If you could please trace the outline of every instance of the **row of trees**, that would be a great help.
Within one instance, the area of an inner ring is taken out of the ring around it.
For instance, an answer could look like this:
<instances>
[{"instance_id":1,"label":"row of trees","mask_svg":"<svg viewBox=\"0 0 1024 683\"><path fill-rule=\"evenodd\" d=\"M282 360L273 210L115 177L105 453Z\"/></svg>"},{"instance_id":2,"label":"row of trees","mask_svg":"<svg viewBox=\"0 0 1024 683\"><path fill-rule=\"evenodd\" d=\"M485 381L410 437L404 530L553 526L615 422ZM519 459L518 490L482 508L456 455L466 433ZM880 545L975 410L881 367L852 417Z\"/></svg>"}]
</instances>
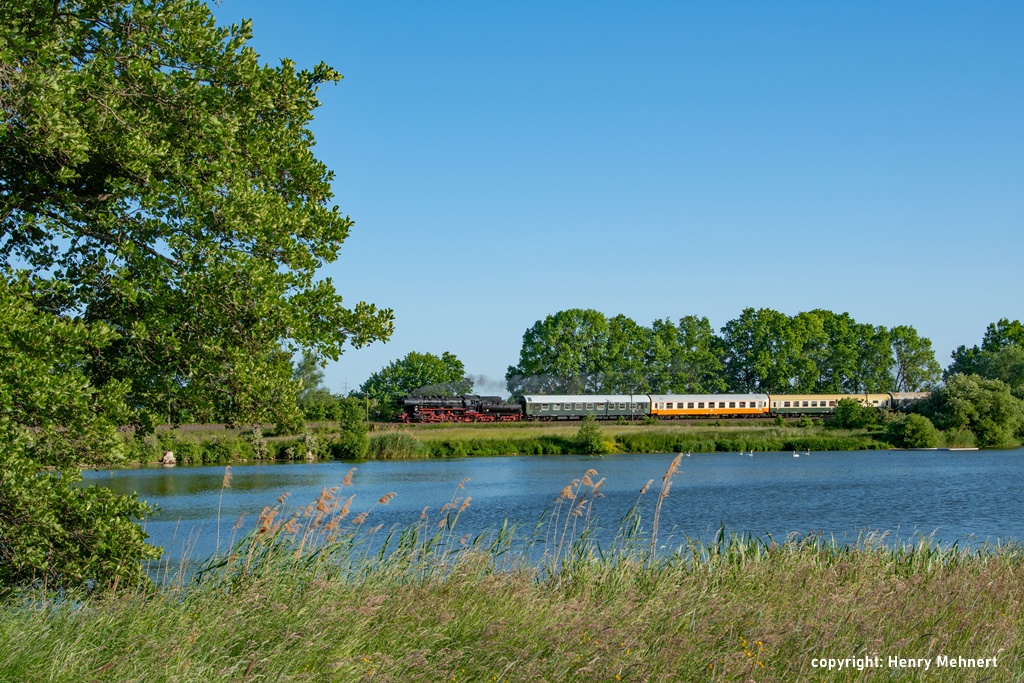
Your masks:
<instances>
[{"instance_id":1,"label":"row of trees","mask_svg":"<svg viewBox=\"0 0 1024 683\"><path fill-rule=\"evenodd\" d=\"M943 376L930 342L910 326L883 327L857 323L849 314L818 310L788 316L775 310L747 308L716 334L706 317L685 316L676 323L666 318L645 327L622 314L609 318L597 311L578 309L563 310L537 322L525 332L518 364L507 368L507 389L514 395L529 393L686 393L753 392L838 393L916 391L930 388Z\"/></svg>"}]
</instances>

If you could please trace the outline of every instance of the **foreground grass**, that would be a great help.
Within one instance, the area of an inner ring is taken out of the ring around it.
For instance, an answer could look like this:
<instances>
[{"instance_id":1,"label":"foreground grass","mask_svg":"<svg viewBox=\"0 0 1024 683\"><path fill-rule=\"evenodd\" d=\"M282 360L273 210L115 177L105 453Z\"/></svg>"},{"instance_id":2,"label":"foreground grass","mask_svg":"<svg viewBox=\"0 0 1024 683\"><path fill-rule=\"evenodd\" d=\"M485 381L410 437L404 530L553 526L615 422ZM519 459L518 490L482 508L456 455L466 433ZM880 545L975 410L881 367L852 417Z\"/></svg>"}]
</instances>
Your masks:
<instances>
[{"instance_id":1,"label":"foreground grass","mask_svg":"<svg viewBox=\"0 0 1024 683\"><path fill-rule=\"evenodd\" d=\"M865 680L1011 681L1020 679L1024 637L1020 608L1024 593L1020 556L1016 553L930 559L866 548L842 553L812 544L793 543L745 557L714 556L694 565L670 560L649 569L628 561L610 563L590 555L557 578L539 578L532 570L496 571L489 556L466 552L450 569L413 580L387 564L367 566L356 575L341 575L321 564L272 563L255 573L91 602L83 606L7 608L0 622L0 657L6 681L314 681L318 680L457 681ZM939 655L997 658L997 669L888 669L887 656L932 659ZM812 659L876 656L882 657L882 669L827 671L812 667Z\"/></svg>"},{"instance_id":2,"label":"foreground grass","mask_svg":"<svg viewBox=\"0 0 1024 683\"><path fill-rule=\"evenodd\" d=\"M602 549L589 539L587 519L602 483L592 470L566 487L529 541L504 529L486 538L464 539L457 530L458 516L471 500L455 496L434 519L424 518L384 539L382 529L365 529L365 513L346 521L349 505L333 490L289 514L280 506L265 510L255 533L190 576L171 576L164 582L77 601L32 594L9 600L0 614L0 679L24 681L691 681L895 680L928 681L1019 681L1024 667L1024 552L1016 546L968 550L936 547L923 538L918 544L888 546L871 537L850 548L815 537L775 542L721 534L710 544L694 542L669 552L659 547L657 512L669 489L678 459L663 479L648 532L631 513L615 542ZM934 668L937 656L996 659L997 667L987 669ZM877 657L881 668L821 670L815 660ZM888 657L929 659L931 669L889 668Z\"/></svg>"}]
</instances>

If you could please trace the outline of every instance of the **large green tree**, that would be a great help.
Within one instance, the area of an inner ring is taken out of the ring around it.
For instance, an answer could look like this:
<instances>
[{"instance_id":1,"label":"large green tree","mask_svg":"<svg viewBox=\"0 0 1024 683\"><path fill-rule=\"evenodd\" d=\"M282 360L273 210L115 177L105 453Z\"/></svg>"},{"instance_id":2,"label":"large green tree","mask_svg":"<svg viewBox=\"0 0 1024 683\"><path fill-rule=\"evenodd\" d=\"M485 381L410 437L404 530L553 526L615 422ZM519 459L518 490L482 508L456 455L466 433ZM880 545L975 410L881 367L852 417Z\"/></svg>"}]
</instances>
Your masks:
<instances>
[{"instance_id":1,"label":"large green tree","mask_svg":"<svg viewBox=\"0 0 1024 683\"><path fill-rule=\"evenodd\" d=\"M569 309L547 316L543 321L538 321L525 332L518 365L508 367L506 374L507 388L513 396L532 393L565 394L596 393L602 392L610 332L607 318L600 312L590 309Z\"/></svg>"},{"instance_id":2,"label":"large green tree","mask_svg":"<svg viewBox=\"0 0 1024 683\"><path fill-rule=\"evenodd\" d=\"M0 280L0 596L14 586L42 585L54 589L83 588L102 589L115 582L131 586L142 578L141 560L159 557L159 550L145 543L146 536L135 521L153 510L133 496L125 497L99 486L80 487L79 463L110 466L123 462L123 443L117 432L117 424L132 420L132 411L124 402L127 384L113 381L101 388L93 385L81 370L87 349L103 347L115 336L108 327L61 319L34 307L29 282Z\"/></svg>"},{"instance_id":3,"label":"large green tree","mask_svg":"<svg viewBox=\"0 0 1024 683\"><path fill-rule=\"evenodd\" d=\"M106 347L92 349L88 374L97 385L127 379L131 402L162 418L240 421L275 419L294 406L290 359L292 350L303 347L335 360L346 341L358 345L390 335L391 313L363 303L346 308L330 280L314 277L319 266L334 260L353 223L331 202L331 172L313 156L313 139L308 129L320 85L339 81L340 75L324 63L301 71L290 61L268 67L248 45L250 23L218 28L206 4L195 0L26 0L0 4L0 108L0 250L8 266L28 273L34 305L56 315L107 324L117 334Z\"/></svg>"},{"instance_id":4,"label":"large green tree","mask_svg":"<svg viewBox=\"0 0 1024 683\"><path fill-rule=\"evenodd\" d=\"M960 346L952 354L953 361L945 373L946 377L958 374L975 374L985 378L1003 381L1010 385L1018 396L1024 397L1024 326L1019 321L1003 318L987 327L980 347L976 345L972 347Z\"/></svg>"},{"instance_id":5,"label":"large green tree","mask_svg":"<svg viewBox=\"0 0 1024 683\"><path fill-rule=\"evenodd\" d=\"M346 342L356 346L390 336L393 314L367 303L345 306L330 280L315 277L319 266L334 260L353 223L331 201L331 172L313 156L314 141L308 127L321 85L337 82L341 76L324 63L303 71L287 60L267 66L249 46L250 24L218 28L207 5L197 0L22 0L0 3L0 278L3 289L0 336L4 370L0 408L2 439L0 581L15 584L46 580L47 586L100 585L138 576L138 560L151 556L133 519L147 512L141 503L94 488L75 488L76 466L118 458L113 425L158 420L292 421L298 412L291 356L299 348L336 360Z\"/></svg>"},{"instance_id":6,"label":"large green tree","mask_svg":"<svg viewBox=\"0 0 1024 683\"><path fill-rule=\"evenodd\" d=\"M723 374L722 356L724 349L720 339L716 336L708 318L692 316L683 316L676 325L669 318L652 322L651 342L647 357L647 368L651 390L660 393L715 393L724 390L726 386Z\"/></svg>"},{"instance_id":7,"label":"large green tree","mask_svg":"<svg viewBox=\"0 0 1024 683\"><path fill-rule=\"evenodd\" d=\"M396 360L372 375L361 385L359 392L374 403L374 418L388 420L395 419L400 412L399 400L411 394L424 395L454 396L468 394L473 391L473 380L466 375L463 363L452 353L444 352L439 356L429 353L410 352L403 358Z\"/></svg>"},{"instance_id":8,"label":"large green tree","mask_svg":"<svg viewBox=\"0 0 1024 683\"><path fill-rule=\"evenodd\" d=\"M892 348L894 385L893 390L903 392L914 392L928 390L941 380L942 370L937 361L929 339L920 336L913 327L900 325L891 329L889 334Z\"/></svg>"},{"instance_id":9,"label":"large green tree","mask_svg":"<svg viewBox=\"0 0 1024 683\"><path fill-rule=\"evenodd\" d=\"M723 361L726 379L730 390L741 393L754 392L782 392L792 391L800 371L802 344L797 330L788 316L775 310L746 308L738 318L728 322L722 329L722 337L726 350Z\"/></svg>"},{"instance_id":10,"label":"large green tree","mask_svg":"<svg viewBox=\"0 0 1024 683\"><path fill-rule=\"evenodd\" d=\"M644 393L651 389L645 369L647 351L651 342L650 337L651 331L624 315L620 314L608 320L608 339L607 346L603 351L603 362L604 370L601 382L601 391L607 393Z\"/></svg>"}]
</instances>

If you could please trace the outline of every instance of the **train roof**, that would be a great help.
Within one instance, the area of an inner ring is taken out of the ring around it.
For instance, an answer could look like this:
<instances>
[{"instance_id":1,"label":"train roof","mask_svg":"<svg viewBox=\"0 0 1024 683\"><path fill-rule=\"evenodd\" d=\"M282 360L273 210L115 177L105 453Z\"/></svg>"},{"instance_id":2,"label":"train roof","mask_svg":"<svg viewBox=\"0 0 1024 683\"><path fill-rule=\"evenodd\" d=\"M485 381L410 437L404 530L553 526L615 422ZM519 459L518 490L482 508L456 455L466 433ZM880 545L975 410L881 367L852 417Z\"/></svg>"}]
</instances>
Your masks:
<instances>
[{"instance_id":1,"label":"train roof","mask_svg":"<svg viewBox=\"0 0 1024 683\"><path fill-rule=\"evenodd\" d=\"M707 402L708 401L744 401L757 400L765 401L769 400L768 394L668 394L656 395L652 394L648 396L654 402L668 402L689 401Z\"/></svg>"},{"instance_id":2,"label":"train roof","mask_svg":"<svg viewBox=\"0 0 1024 683\"><path fill-rule=\"evenodd\" d=\"M627 394L613 395L524 395L523 399L529 403L576 403L617 402L629 402L648 401L648 395L638 393L631 395Z\"/></svg>"},{"instance_id":3,"label":"train roof","mask_svg":"<svg viewBox=\"0 0 1024 683\"><path fill-rule=\"evenodd\" d=\"M886 400L890 398L890 393L842 393L830 394L826 393L810 394L798 394L790 393L786 394L774 393L769 395L771 400L812 400L819 399L836 400L847 399Z\"/></svg>"}]
</instances>

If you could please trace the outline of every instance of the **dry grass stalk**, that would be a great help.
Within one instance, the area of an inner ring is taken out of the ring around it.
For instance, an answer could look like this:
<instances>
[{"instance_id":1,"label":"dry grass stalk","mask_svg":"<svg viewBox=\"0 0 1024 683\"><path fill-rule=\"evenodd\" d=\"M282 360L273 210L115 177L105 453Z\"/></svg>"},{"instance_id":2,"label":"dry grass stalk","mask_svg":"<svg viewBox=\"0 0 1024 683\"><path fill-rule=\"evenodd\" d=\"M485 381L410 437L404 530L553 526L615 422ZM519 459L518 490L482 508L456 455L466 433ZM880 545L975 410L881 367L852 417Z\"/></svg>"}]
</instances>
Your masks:
<instances>
[{"instance_id":1,"label":"dry grass stalk","mask_svg":"<svg viewBox=\"0 0 1024 683\"><path fill-rule=\"evenodd\" d=\"M662 487L655 507L655 511L652 519L651 540L651 546L648 560L649 566L653 566L655 561L660 514L662 504L669 494L673 476L677 474L684 454L680 452L671 463L663 478Z\"/></svg>"},{"instance_id":2,"label":"dry grass stalk","mask_svg":"<svg viewBox=\"0 0 1024 683\"><path fill-rule=\"evenodd\" d=\"M354 474L357 469L356 467L351 467L353 468L349 469L342 482L342 486L347 487L353 485L353 478Z\"/></svg>"},{"instance_id":3,"label":"dry grass stalk","mask_svg":"<svg viewBox=\"0 0 1024 683\"><path fill-rule=\"evenodd\" d=\"M338 518L343 519L348 515L350 510L350 506L355 496L352 494L341 507L338 513Z\"/></svg>"}]
</instances>

